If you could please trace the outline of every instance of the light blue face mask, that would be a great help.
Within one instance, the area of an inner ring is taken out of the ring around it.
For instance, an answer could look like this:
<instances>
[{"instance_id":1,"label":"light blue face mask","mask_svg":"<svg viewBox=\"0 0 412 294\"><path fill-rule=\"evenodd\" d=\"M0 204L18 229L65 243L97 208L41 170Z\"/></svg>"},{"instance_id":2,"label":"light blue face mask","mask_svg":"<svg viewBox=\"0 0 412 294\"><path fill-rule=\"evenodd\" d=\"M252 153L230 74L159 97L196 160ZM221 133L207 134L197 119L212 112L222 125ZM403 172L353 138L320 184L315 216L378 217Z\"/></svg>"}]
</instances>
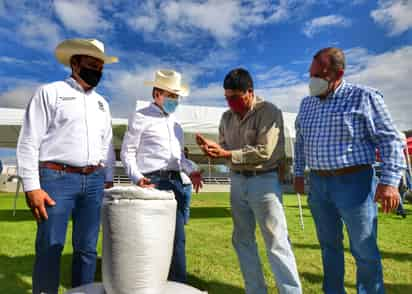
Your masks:
<instances>
[{"instance_id":1,"label":"light blue face mask","mask_svg":"<svg viewBox=\"0 0 412 294\"><path fill-rule=\"evenodd\" d=\"M176 109L179 103L179 101L178 99L174 99L166 97L164 99L163 106L163 110L167 113L169 114L175 112Z\"/></svg>"}]
</instances>

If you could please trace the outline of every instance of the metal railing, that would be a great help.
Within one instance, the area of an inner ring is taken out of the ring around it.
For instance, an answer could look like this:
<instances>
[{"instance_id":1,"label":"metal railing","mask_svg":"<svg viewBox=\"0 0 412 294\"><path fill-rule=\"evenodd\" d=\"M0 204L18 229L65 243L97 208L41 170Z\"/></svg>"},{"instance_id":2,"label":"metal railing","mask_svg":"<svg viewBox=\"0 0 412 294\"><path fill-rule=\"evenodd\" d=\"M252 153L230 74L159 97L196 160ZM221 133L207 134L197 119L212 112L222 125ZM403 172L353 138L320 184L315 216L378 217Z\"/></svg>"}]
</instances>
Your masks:
<instances>
[{"instance_id":1,"label":"metal railing","mask_svg":"<svg viewBox=\"0 0 412 294\"><path fill-rule=\"evenodd\" d=\"M203 183L206 184L230 184L230 178L226 177L204 177L203 179ZM127 184L131 183L131 181L126 175L118 174L116 175L114 175L114 180L113 180L115 184Z\"/></svg>"}]
</instances>

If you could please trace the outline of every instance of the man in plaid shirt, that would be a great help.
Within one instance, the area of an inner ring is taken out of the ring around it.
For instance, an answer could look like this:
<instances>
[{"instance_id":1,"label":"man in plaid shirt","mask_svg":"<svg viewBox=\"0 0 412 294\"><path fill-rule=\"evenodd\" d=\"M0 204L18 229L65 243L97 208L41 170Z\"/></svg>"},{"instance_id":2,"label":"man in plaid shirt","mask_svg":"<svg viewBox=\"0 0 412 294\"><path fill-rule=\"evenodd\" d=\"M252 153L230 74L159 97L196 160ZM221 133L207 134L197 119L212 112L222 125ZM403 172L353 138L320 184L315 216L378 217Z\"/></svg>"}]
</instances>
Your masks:
<instances>
[{"instance_id":1,"label":"man in plaid shirt","mask_svg":"<svg viewBox=\"0 0 412 294\"><path fill-rule=\"evenodd\" d=\"M344 53L339 48L326 48L321 50L314 56L310 69L310 95L302 100L296 122L295 173L295 189L297 193L304 193L304 170L306 165L310 170L310 192L307 200L315 222L322 253L324 274L323 289L325 293L345 293L344 280L343 224L345 224L350 239L351 251L357 263L357 293L384 293L381 259L377 243L377 207L375 202L380 202L384 212L390 212L398 206L399 202L398 186L405 164L402 152L402 142L379 92L368 87L351 84L343 80L345 65ZM378 183L371 165L375 162L375 151L377 147L380 151L383 163L381 177Z\"/></svg>"}]
</instances>

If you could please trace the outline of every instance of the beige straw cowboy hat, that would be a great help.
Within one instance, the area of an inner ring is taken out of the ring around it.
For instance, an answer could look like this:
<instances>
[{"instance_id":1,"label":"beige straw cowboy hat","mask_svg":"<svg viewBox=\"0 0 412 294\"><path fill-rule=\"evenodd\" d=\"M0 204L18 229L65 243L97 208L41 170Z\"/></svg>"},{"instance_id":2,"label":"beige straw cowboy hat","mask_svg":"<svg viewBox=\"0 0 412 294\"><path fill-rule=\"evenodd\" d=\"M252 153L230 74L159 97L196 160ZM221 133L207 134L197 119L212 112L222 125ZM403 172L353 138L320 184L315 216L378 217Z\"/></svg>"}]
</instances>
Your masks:
<instances>
[{"instance_id":1,"label":"beige straw cowboy hat","mask_svg":"<svg viewBox=\"0 0 412 294\"><path fill-rule=\"evenodd\" d=\"M70 60L73 55L85 55L93 57L102 60L106 64L118 62L118 58L113 56L109 56L104 53L104 44L98 40L94 39L69 39L62 42L56 47L55 54L56 57L59 62L67 66L70 66Z\"/></svg>"},{"instance_id":2,"label":"beige straw cowboy hat","mask_svg":"<svg viewBox=\"0 0 412 294\"><path fill-rule=\"evenodd\" d=\"M155 76L155 81L145 81L143 84L148 85L176 94L180 96L188 96L190 92L188 85L182 83L182 79L180 73L173 70L166 70L165 69L156 71Z\"/></svg>"}]
</instances>

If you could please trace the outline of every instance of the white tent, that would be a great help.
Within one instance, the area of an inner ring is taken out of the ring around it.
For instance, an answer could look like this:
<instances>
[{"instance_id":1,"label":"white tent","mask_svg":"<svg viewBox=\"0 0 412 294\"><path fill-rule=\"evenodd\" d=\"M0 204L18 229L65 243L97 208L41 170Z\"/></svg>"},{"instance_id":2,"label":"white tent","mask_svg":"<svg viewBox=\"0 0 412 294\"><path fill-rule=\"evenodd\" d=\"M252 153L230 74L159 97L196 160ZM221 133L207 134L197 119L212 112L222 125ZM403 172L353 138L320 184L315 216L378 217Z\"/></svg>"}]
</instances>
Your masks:
<instances>
[{"instance_id":1,"label":"white tent","mask_svg":"<svg viewBox=\"0 0 412 294\"><path fill-rule=\"evenodd\" d=\"M190 154L194 156L196 161L200 161L207 162L200 150L197 146L195 140L195 134L200 133L211 139L218 140L218 129L221 116L227 108L221 107L213 107L186 105L181 105L177 108L176 115L177 119L181 124L183 128L185 137L185 144L189 149ZM4 108L0 108L0 147L16 148L20 127L23 121L24 109ZM283 112L286 141L286 151L287 157L292 158L293 143L295 136L294 122L296 117L295 113ZM114 140L114 145L117 151L120 149L123 135L127 127L127 119L119 118L113 118ZM138 101L135 107L140 108L147 106L150 102L148 101Z\"/></svg>"},{"instance_id":2,"label":"white tent","mask_svg":"<svg viewBox=\"0 0 412 294\"><path fill-rule=\"evenodd\" d=\"M24 109L6 108L0 108L0 147L15 148L16 146L21 124L23 123Z\"/></svg>"}]
</instances>

